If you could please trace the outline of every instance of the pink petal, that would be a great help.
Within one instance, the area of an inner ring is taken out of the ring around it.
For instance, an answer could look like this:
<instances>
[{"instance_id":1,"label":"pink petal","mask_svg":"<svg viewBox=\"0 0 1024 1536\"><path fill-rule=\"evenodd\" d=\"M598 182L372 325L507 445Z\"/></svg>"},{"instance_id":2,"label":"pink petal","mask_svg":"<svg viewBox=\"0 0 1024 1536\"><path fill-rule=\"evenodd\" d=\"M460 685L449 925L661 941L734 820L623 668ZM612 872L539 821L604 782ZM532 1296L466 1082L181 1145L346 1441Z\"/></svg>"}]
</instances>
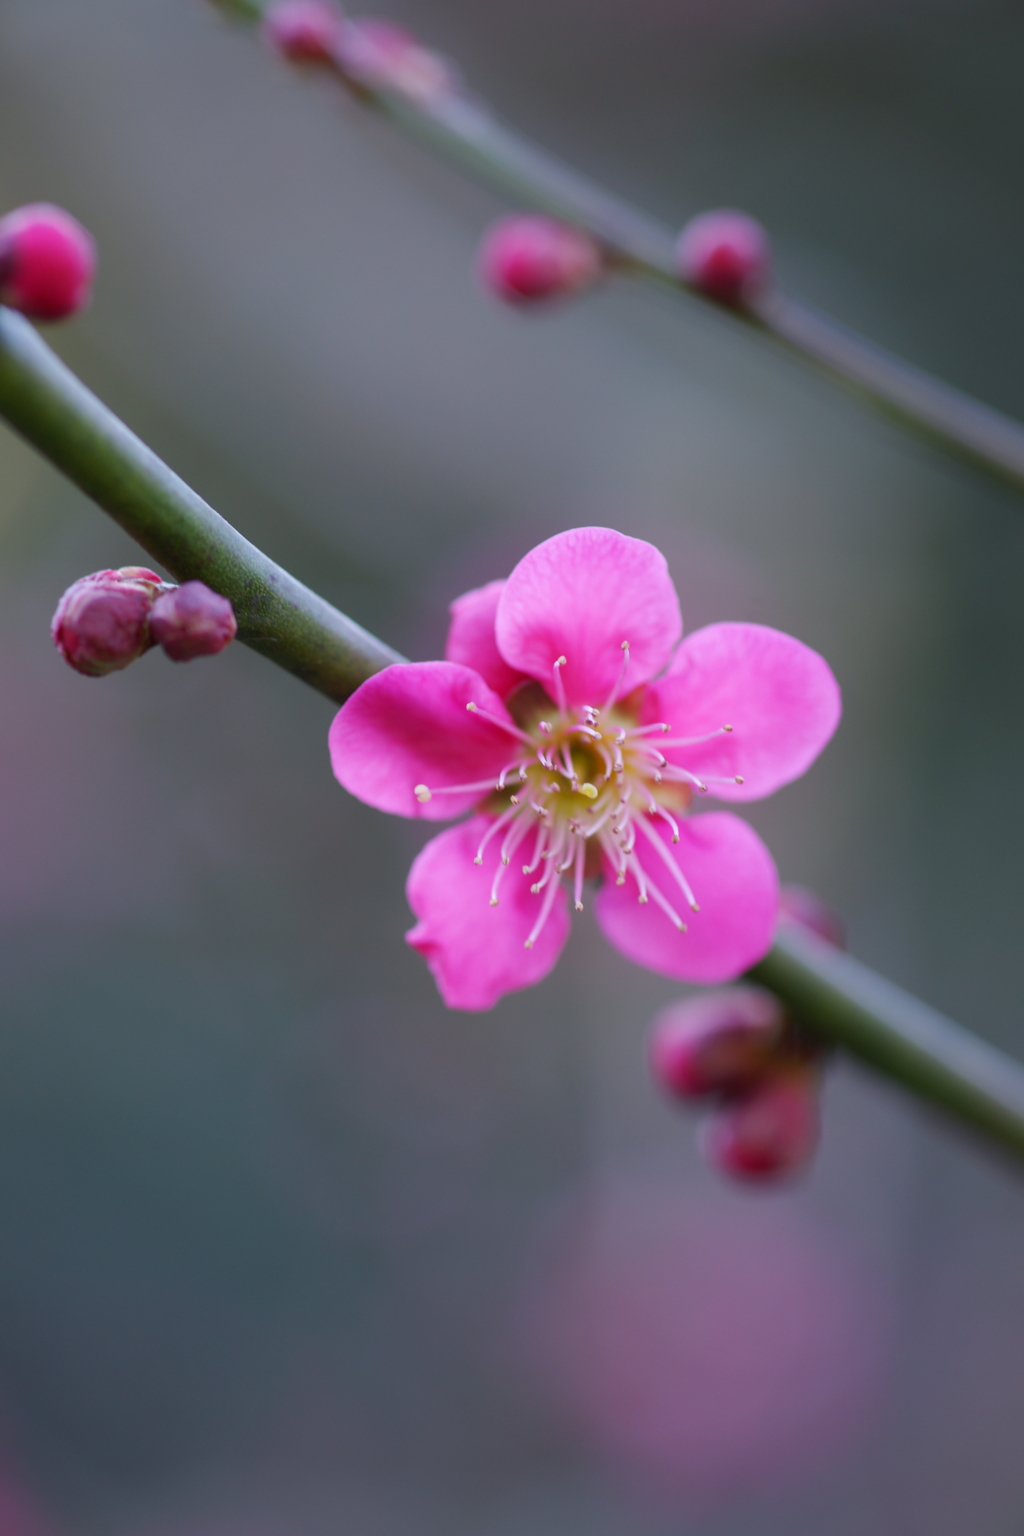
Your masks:
<instances>
[{"instance_id":1,"label":"pink petal","mask_svg":"<svg viewBox=\"0 0 1024 1536\"><path fill-rule=\"evenodd\" d=\"M490 821L480 815L437 836L424 848L413 863L407 883L407 898L419 922L406 935L407 942L424 956L448 1007L471 1011L489 1010L506 993L538 983L554 966L569 933L568 893L561 887L550 916L531 950L524 945L539 915L543 896L530 893L531 878L522 874L522 853L513 854L499 888L499 906L489 905L492 883L500 862L501 831L488 842L481 867L472 862Z\"/></svg>"},{"instance_id":2,"label":"pink petal","mask_svg":"<svg viewBox=\"0 0 1024 1536\"><path fill-rule=\"evenodd\" d=\"M504 580L495 580L458 598L450 606L451 623L445 649L446 660L472 667L493 690L504 698L525 678L525 674L516 670L505 661L498 649L495 634L495 621L498 601L505 586Z\"/></svg>"},{"instance_id":3,"label":"pink petal","mask_svg":"<svg viewBox=\"0 0 1024 1536\"><path fill-rule=\"evenodd\" d=\"M733 730L703 745L684 748L660 747L669 759L699 774L729 778L742 775L743 785L710 783L708 792L722 799L741 801L761 798L804 773L833 735L841 715L841 694L834 675L822 657L795 638L763 625L721 622L696 631L682 643L666 676L648 687L643 706L644 721L664 720L671 728L667 739L698 737L731 725Z\"/></svg>"},{"instance_id":4,"label":"pink petal","mask_svg":"<svg viewBox=\"0 0 1024 1536\"><path fill-rule=\"evenodd\" d=\"M588 703L601 708L615 686L623 661L622 642L630 643L630 662L623 689L627 692L651 678L666 665L682 631L678 600L663 556L652 545L605 528L580 528L555 536L533 549L512 571L498 605L496 628L498 648L508 664L534 677L554 697L553 665L561 655L567 659L561 671L568 703L575 707Z\"/></svg>"},{"instance_id":5,"label":"pink petal","mask_svg":"<svg viewBox=\"0 0 1024 1536\"><path fill-rule=\"evenodd\" d=\"M705 984L731 981L763 957L771 946L777 914L778 878L772 856L751 826L729 812L703 814L681 824L679 845L670 844L666 828L662 839L692 888L700 909L696 914L686 906L679 887L646 837L637 838L637 848L648 883L655 883L689 927L681 934L654 902L639 904L637 886L631 876L622 887L606 876L595 904L597 921L608 941L637 964L675 979ZM661 835L661 822L654 829Z\"/></svg>"},{"instance_id":6,"label":"pink petal","mask_svg":"<svg viewBox=\"0 0 1024 1536\"><path fill-rule=\"evenodd\" d=\"M462 794L441 794L422 805L413 794L417 784L432 789L497 780L500 771L522 752L514 736L466 708L471 701L489 714L513 726L502 701L471 668L444 662L393 665L372 677L341 707L330 728L329 745L334 774L348 791L379 810L429 820L446 819L462 814L486 797L487 787Z\"/></svg>"}]
</instances>

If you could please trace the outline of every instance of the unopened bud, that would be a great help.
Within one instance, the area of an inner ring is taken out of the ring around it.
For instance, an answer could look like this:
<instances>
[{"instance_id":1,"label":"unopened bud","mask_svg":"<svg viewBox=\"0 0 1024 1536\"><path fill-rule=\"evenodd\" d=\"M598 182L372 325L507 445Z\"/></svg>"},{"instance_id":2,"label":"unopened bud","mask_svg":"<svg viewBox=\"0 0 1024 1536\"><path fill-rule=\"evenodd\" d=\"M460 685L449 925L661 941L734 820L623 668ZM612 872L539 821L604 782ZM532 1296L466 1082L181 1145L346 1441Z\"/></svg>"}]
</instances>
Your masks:
<instances>
[{"instance_id":1,"label":"unopened bud","mask_svg":"<svg viewBox=\"0 0 1024 1536\"><path fill-rule=\"evenodd\" d=\"M765 1079L740 1098L726 1103L711 1116L702 1128L701 1143L706 1160L725 1174L743 1180L770 1180L792 1174L809 1164L820 1138L820 1114L817 1075L811 1067L798 1067Z\"/></svg>"},{"instance_id":2,"label":"unopened bud","mask_svg":"<svg viewBox=\"0 0 1024 1536\"><path fill-rule=\"evenodd\" d=\"M203 656L219 654L236 636L237 625L230 601L212 590L200 581L192 580L164 593L154 603L150 616L150 632L172 661L183 662Z\"/></svg>"},{"instance_id":3,"label":"unopened bud","mask_svg":"<svg viewBox=\"0 0 1024 1536\"><path fill-rule=\"evenodd\" d=\"M794 885L782 886L779 899L779 923L795 923L810 930L822 939L840 949L846 949L846 925L841 915L832 907L809 889Z\"/></svg>"},{"instance_id":4,"label":"unopened bud","mask_svg":"<svg viewBox=\"0 0 1024 1536\"><path fill-rule=\"evenodd\" d=\"M126 567L118 570L104 570L79 579L63 594L52 620L51 633L54 643L67 663L85 676L102 676L125 667L151 647L150 614L155 600L167 586L156 573L141 567Z\"/></svg>"},{"instance_id":5,"label":"unopened bud","mask_svg":"<svg viewBox=\"0 0 1024 1536\"><path fill-rule=\"evenodd\" d=\"M484 285L493 293L507 302L518 304L547 300L576 293L594 284L602 274L603 262L600 247L589 235L573 227L545 217L517 215L499 221L486 234L478 257L479 272Z\"/></svg>"},{"instance_id":6,"label":"unopened bud","mask_svg":"<svg viewBox=\"0 0 1024 1536\"><path fill-rule=\"evenodd\" d=\"M740 211L719 210L700 214L684 227L677 244L676 253L678 275L684 283L722 304L732 307L742 307L758 298L767 288L771 280L771 247L766 231L754 218Z\"/></svg>"},{"instance_id":7,"label":"unopened bud","mask_svg":"<svg viewBox=\"0 0 1024 1536\"><path fill-rule=\"evenodd\" d=\"M734 1095L745 1091L773 1070L783 1053L787 1015L775 995L757 988L741 986L701 994L667 1007L655 1018L649 1041L649 1062L654 1079L674 1097L699 1098L716 1094Z\"/></svg>"},{"instance_id":8,"label":"unopened bud","mask_svg":"<svg viewBox=\"0 0 1024 1536\"><path fill-rule=\"evenodd\" d=\"M374 18L361 18L347 23L343 30L336 57L344 73L354 85L393 91L422 106L428 106L459 91L459 80L455 68L447 59L425 46L406 29L388 21Z\"/></svg>"},{"instance_id":9,"label":"unopened bud","mask_svg":"<svg viewBox=\"0 0 1024 1536\"><path fill-rule=\"evenodd\" d=\"M0 302L34 320L58 320L78 312L89 303L95 267L95 245L89 233L72 216L56 206L41 203L20 207L0 219Z\"/></svg>"},{"instance_id":10,"label":"unopened bud","mask_svg":"<svg viewBox=\"0 0 1024 1536\"><path fill-rule=\"evenodd\" d=\"M272 47L291 62L303 64L334 64L346 23L342 12L327 0L278 0L265 12L262 28L264 37Z\"/></svg>"}]
</instances>

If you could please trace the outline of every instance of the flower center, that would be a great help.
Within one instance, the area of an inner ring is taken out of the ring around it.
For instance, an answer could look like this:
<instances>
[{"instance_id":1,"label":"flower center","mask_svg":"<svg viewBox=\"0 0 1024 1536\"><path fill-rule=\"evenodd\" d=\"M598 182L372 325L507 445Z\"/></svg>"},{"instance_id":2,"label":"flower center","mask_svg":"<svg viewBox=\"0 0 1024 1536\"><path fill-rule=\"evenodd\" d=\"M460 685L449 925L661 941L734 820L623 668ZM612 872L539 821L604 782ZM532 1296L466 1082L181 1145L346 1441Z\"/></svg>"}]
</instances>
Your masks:
<instances>
[{"instance_id":1,"label":"flower center","mask_svg":"<svg viewBox=\"0 0 1024 1536\"><path fill-rule=\"evenodd\" d=\"M677 907L700 910L692 888L653 822L660 819L670 828L673 844L679 841L678 817L686 815L695 793L706 792L709 781L666 758L660 747L679 748L696 745L733 730L730 724L702 737L674 738L669 722L638 725L640 693L622 694L629 663L629 645L624 641L622 667L615 688L602 708L587 704L575 709L567 706L561 674L566 658L555 661L550 693L534 682L523 685L508 701L512 727L472 702L466 706L504 729L515 742L514 753L495 781L435 789L417 784L415 794L422 803L442 793L488 792L479 809L492 818L473 859L478 866L491 840L501 836L500 859L491 885L490 904L498 906L503 875L518 855L539 904L537 918L525 945L532 948L548 920L563 876L571 878L576 910L583 911L583 883L609 866L618 885L633 879L641 905L653 900L681 933L687 931ZM640 854L662 864L674 887L671 902L646 873Z\"/></svg>"}]
</instances>

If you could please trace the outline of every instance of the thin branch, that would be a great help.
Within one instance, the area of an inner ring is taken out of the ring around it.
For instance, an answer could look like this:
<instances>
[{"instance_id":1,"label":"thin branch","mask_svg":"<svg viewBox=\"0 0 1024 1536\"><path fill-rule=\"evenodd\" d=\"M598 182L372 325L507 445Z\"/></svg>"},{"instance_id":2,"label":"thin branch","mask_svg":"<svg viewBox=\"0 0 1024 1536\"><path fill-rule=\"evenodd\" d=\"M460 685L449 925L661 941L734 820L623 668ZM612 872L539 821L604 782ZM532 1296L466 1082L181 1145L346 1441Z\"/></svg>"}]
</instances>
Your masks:
<instances>
[{"instance_id":1,"label":"thin branch","mask_svg":"<svg viewBox=\"0 0 1024 1536\"><path fill-rule=\"evenodd\" d=\"M232 601L241 640L337 702L343 702L370 675L403 658L293 578L248 541L181 480L79 381L21 316L0 307L0 415L112 517L178 581L200 579Z\"/></svg>"},{"instance_id":2,"label":"thin branch","mask_svg":"<svg viewBox=\"0 0 1024 1536\"><path fill-rule=\"evenodd\" d=\"M879 1072L1003 1148L1024 1157L1024 1066L797 925L789 922L780 931L771 953L749 973L751 979L777 993L823 1041L842 1047Z\"/></svg>"},{"instance_id":3,"label":"thin branch","mask_svg":"<svg viewBox=\"0 0 1024 1536\"><path fill-rule=\"evenodd\" d=\"M360 81L347 81L359 101L385 112L412 138L521 206L538 210L589 232L602 244L614 264L684 297L689 296L720 310L723 306L679 281L674 260L675 235L625 201L611 194L495 118L486 106L459 93L443 94L430 101L414 100L398 91ZM832 378L914 433L1024 493L1024 426L925 373L776 289L754 306L722 311ZM214 0L221 10L242 22L257 23L266 7L261 0Z\"/></svg>"},{"instance_id":4,"label":"thin branch","mask_svg":"<svg viewBox=\"0 0 1024 1536\"><path fill-rule=\"evenodd\" d=\"M403 658L323 601L249 543L151 452L73 375L21 317L0 308L0 415L106 511L179 581L198 577L233 601L241 637L256 650L340 703L374 672ZM782 997L822 1039L843 1047L886 1076L1002 1146L1024 1157L1024 1068L831 947L790 926L781 932L773 951L750 975Z\"/></svg>"}]
</instances>

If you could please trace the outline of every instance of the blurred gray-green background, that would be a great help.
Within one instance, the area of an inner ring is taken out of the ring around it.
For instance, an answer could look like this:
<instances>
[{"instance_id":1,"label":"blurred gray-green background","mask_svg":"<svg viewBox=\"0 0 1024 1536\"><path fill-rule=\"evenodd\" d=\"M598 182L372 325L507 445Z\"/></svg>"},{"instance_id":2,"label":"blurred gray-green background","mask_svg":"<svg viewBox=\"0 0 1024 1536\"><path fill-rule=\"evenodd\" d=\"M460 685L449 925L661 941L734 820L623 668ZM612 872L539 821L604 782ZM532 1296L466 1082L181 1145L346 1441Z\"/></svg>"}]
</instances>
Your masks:
<instances>
[{"instance_id":1,"label":"blurred gray-green background","mask_svg":"<svg viewBox=\"0 0 1024 1536\"><path fill-rule=\"evenodd\" d=\"M137 558L125 536L8 433L0 430L0 1356L2 1536L597 1536L1008 1536L1024 1528L1024 1203L1017 1174L851 1066L830 1077L823 1155L797 1189L753 1194L723 1186L697 1159L691 1123L657 1099L643 1065L646 1023L677 990L605 949L586 914L553 978L480 1017L445 1013L422 962L403 945L405 870L424 833L348 801L328 771L326 702L242 648L181 668L156 655L99 683L63 668L46 633L57 596L80 573ZM621 283L545 317L505 313L477 290L473 249L499 205L191 0L1 0L0 208L42 199L63 203L97 235L102 262L95 306L52 341L141 434L250 537L362 622L414 657L439 655L449 599L508 568L536 539L580 522L605 522L658 543L670 558L689 628L716 618L755 618L795 633L829 657L846 692L844 727L809 777L752 812L784 871L842 907L857 955L1022 1057L1024 505L931 453L715 317ZM1024 414L1023 9L1007 0L399 0L395 15L452 55L503 114L672 224L715 204L748 207L774 231L782 277L802 295L1013 413Z\"/></svg>"}]
</instances>

